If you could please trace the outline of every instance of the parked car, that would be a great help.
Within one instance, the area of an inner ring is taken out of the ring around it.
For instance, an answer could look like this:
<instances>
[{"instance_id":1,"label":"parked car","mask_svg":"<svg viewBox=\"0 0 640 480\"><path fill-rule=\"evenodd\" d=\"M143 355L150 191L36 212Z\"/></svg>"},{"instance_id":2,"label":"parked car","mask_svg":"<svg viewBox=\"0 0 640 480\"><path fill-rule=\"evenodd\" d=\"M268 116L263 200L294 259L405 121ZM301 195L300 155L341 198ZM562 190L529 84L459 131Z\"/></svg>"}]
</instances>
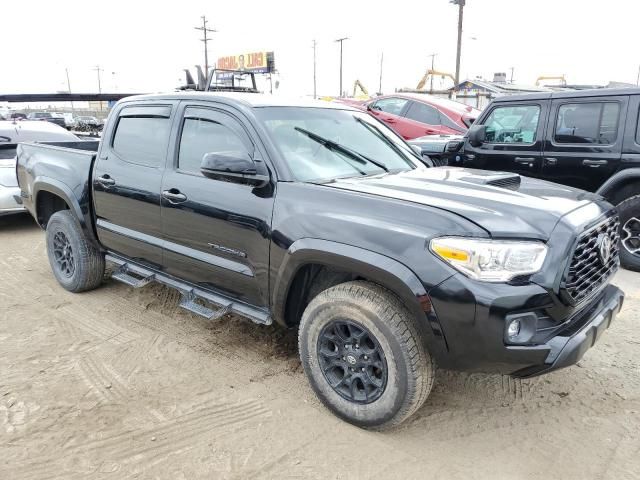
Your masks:
<instances>
[{"instance_id":1,"label":"parked car","mask_svg":"<svg viewBox=\"0 0 640 480\"><path fill-rule=\"evenodd\" d=\"M411 140L408 142L423 158L426 162L430 162L431 166L446 166L448 163L449 154L447 150L448 145L455 141L461 141L463 137L462 135L426 135L428 136L421 137Z\"/></svg>"},{"instance_id":2,"label":"parked car","mask_svg":"<svg viewBox=\"0 0 640 480\"><path fill-rule=\"evenodd\" d=\"M366 109L370 114L387 124L401 135L406 141L427 135L457 135L466 133L469 127L479 115L480 111L470 106L457 102L424 94L417 94L403 93L379 97L362 103L362 108Z\"/></svg>"},{"instance_id":3,"label":"parked car","mask_svg":"<svg viewBox=\"0 0 640 480\"><path fill-rule=\"evenodd\" d=\"M560 92L500 97L490 104L468 133L463 142L453 145L452 150L461 149L451 156L455 164L468 167L513 172L595 192L617 206L620 216L621 261L624 267L640 271L640 125L638 121L640 108L640 89L598 89L568 92Z\"/></svg>"},{"instance_id":4,"label":"parked car","mask_svg":"<svg viewBox=\"0 0 640 480\"><path fill-rule=\"evenodd\" d=\"M18 142L39 141L53 142L78 140L75 136L56 125L46 122L26 122L0 121L0 216L24 212L25 209L21 199L16 176L16 151Z\"/></svg>"},{"instance_id":5,"label":"parked car","mask_svg":"<svg viewBox=\"0 0 640 480\"><path fill-rule=\"evenodd\" d=\"M64 118L66 130L71 130L75 128L76 126L76 118L73 113L69 112L63 112L65 113L60 113L56 114L59 115Z\"/></svg>"},{"instance_id":6,"label":"parked car","mask_svg":"<svg viewBox=\"0 0 640 480\"><path fill-rule=\"evenodd\" d=\"M27 120L42 121L46 121L60 126L64 128L66 126L64 118L60 116L55 115L50 112L30 112L27 116Z\"/></svg>"},{"instance_id":7,"label":"parked car","mask_svg":"<svg viewBox=\"0 0 640 480\"><path fill-rule=\"evenodd\" d=\"M8 120L16 120L18 121L27 119L27 114L20 112L11 112L9 116Z\"/></svg>"},{"instance_id":8,"label":"parked car","mask_svg":"<svg viewBox=\"0 0 640 480\"><path fill-rule=\"evenodd\" d=\"M93 116L77 116L77 123L81 126L89 127L95 129L101 129L104 124L100 120Z\"/></svg>"},{"instance_id":9,"label":"parked car","mask_svg":"<svg viewBox=\"0 0 640 480\"><path fill-rule=\"evenodd\" d=\"M232 312L261 324L277 323L298 330L300 357L305 373L321 401L338 416L359 426L381 428L398 424L415 412L430 394L436 367L499 372L522 378L537 375L575 364L609 326L621 307L624 293L609 283L618 266L618 217L612 206L597 195L516 175L456 168L427 168L400 136L362 111L334 103L288 100L267 95L193 92L132 97L120 101L111 113L102 140L69 145L21 144L18 151L18 179L25 205L45 231L48 257L55 278L66 290L77 292L94 289L103 281L106 262L114 266L111 277L136 288L156 281L182 291L181 307L212 321Z\"/></svg>"}]
</instances>

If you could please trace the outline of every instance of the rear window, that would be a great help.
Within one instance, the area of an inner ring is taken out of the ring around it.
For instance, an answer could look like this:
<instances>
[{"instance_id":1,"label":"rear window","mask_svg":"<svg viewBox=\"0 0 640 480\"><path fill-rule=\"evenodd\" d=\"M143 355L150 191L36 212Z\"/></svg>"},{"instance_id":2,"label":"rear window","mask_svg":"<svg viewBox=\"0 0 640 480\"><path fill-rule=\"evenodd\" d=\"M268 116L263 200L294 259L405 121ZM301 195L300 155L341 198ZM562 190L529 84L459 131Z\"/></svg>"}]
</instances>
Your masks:
<instances>
[{"instance_id":1,"label":"rear window","mask_svg":"<svg viewBox=\"0 0 640 480\"><path fill-rule=\"evenodd\" d=\"M170 123L169 118L154 116L120 116L112 145L113 149L122 160L136 164L151 167L158 167L164 164L169 137ZM136 112L144 113L144 107L136 107Z\"/></svg>"},{"instance_id":2,"label":"rear window","mask_svg":"<svg viewBox=\"0 0 640 480\"><path fill-rule=\"evenodd\" d=\"M618 121L620 108L618 103L612 102L594 102L590 103L564 104L559 107L557 115L554 140L558 143L587 144L614 144L617 137Z\"/></svg>"}]
</instances>

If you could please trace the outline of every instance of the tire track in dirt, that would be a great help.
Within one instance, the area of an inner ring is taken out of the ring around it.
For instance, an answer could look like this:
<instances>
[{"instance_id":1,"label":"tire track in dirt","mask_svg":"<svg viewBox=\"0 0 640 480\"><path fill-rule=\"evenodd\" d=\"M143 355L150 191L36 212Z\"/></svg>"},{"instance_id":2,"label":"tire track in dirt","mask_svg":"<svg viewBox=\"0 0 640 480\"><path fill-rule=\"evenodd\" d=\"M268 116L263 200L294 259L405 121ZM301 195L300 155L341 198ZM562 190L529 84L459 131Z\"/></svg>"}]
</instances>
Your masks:
<instances>
[{"instance_id":1,"label":"tire track in dirt","mask_svg":"<svg viewBox=\"0 0 640 480\"><path fill-rule=\"evenodd\" d=\"M193 448L199 444L207 434L216 435L226 431L230 428L265 419L271 416L271 411L264 407L262 403L255 400L245 400L240 402L211 405L164 422L157 426L143 430L131 430L106 437L102 439L92 440L60 451L54 456L36 459L33 463L12 468L12 478L30 479L69 478L82 476L73 472L63 472L53 473L54 466L62 458L68 459L72 456L87 459L99 455L98 461L107 460L116 464L120 467L124 465L132 465L138 470L165 460L167 456Z\"/></svg>"},{"instance_id":2,"label":"tire track in dirt","mask_svg":"<svg viewBox=\"0 0 640 480\"><path fill-rule=\"evenodd\" d=\"M89 389L98 396L100 400L104 402L111 401L126 401L129 396L127 387L123 382L119 374L105 364L97 361L89 355L84 355L78 360L77 365L80 376Z\"/></svg>"},{"instance_id":3,"label":"tire track in dirt","mask_svg":"<svg viewBox=\"0 0 640 480\"><path fill-rule=\"evenodd\" d=\"M99 316L95 311L90 310L83 306L76 304L72 307L66 305L58 310L64 315L65 321L71 322L75 327L79 328L92 335L110 343L122 345L134 341L140 337L133 332L112 322L103 316Z\"/></svg>"}]
</instances>

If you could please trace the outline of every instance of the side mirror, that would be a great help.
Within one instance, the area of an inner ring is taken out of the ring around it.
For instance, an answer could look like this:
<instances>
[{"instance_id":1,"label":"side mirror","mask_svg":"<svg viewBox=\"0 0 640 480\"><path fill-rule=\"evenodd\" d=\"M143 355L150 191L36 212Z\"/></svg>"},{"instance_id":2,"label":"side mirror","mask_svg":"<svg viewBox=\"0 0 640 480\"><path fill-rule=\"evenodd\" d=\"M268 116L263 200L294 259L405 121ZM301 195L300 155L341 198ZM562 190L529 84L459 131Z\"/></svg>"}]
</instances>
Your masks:
<instances>
[{"instance_id":1,"label":"side mirror","mask_svg":"<svg viewBox=\"0 0 640 480\"><path fill-rule=\"evenodd\" d=\"M206 153L203 157L200 168L201 172L205 177L215 179L239 183L245 183L256 186L262 186L268 183L270 179L268 175L264 175L258 174L255 163L248 154L227 155L216 153Z\"/></svg>"},{"instance_id":2,"label":"side mirror","mask_svg":"<svg viewBox=\"0 0 640 480\"><path fill-rule=\"evenodd\" d=\"M484 143L486 135L486 126L482 125L472 125L469 129L467 135L468 140L470 145L474 147L479 147Z\"/></svg>"},{"instance_id":3,"label":"side mirror","mask_svg":"<svg viewBox=\"0 0 640 480\"><path fill-rule=\"evenodd\" d=\"M412 144L410 146L413 151L420 157L422 157L422 150L419 146Z\"/></svg>"}]
</instances>

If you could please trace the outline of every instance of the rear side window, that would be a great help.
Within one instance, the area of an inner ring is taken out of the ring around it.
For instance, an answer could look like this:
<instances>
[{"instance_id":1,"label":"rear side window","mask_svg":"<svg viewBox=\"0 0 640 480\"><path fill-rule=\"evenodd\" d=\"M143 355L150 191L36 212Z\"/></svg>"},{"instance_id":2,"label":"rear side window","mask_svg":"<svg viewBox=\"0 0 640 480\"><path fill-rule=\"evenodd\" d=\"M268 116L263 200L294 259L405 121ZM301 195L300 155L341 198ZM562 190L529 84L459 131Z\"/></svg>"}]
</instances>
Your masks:
<instances>
[{"instance_id":1,"label":"rear side window","mask_svg":"<svg viewBox=\"0 0 640 480\"><path fill-rule=\"evenodd\" d=\"M423 103L416 102L412 102L405 116L406 117L415 121L430 125L440 125L441 121L439 112L434 108L430 106Z\"/></svg>"},{"instance_id":2,"label":"rear side window","mask_svg":"<svg viewBox=\"0 0 640 480\"><path fill-rule=\"evenodd\" d=\"M510 106L498 107L494 109L484 123L486 130L485 138L487 143L534 143L536 138L536 134L538 127L540 112L540 107L537 105L516 105Z\"/></svg>"},{"instance_id":3,"label":"rear side window","mask_svg":"<svg viewBox=\"0 0 640 480\"><path fill-rule=\"evenodd\" d=\"M201 118L185 118L180 143L178 159L178 169L189 172L200 173L200 167L203 157L207 153L216 153L229 156L248 156L248 150L238 135L229 128L211 119Z\"/></svg>"},{"instance_id":4,"label":"rear side window","mask_svg":"<svg viewBox=\"0 0 640 480\"><path fill-rule=\"evenodd\" d=\"M381 111L395 115L399 115L405 106L408 102L408 100L400 98L384 98L386 99L381 99L375 102L372 107L373 109Z\"/></svg>"},{"instance_id":5,"label":"rear side window","mask_svg":"<svg viewBox=\"0 0 640 480\"><path fill-rule=\"evenodd\" d=\"M559 107L557 115L554 140L558 143L586 144L611 144L616 142L620 107L618 103L610 102L595 102L591 103L565 104Z\"/></svg>"},{"instance_id":6,"label":"rear side window","mask_svg":"<svg viewBox=\"0 0 640 480\"><path fill-rule=\"evenodd\" d=\"M150 167L160 167L164 164L169 137L170 123L169 118L160 116L144 116L145 107L135 107L136 116L127 116L124 108L118 122L112 145L113 149L123 161Z\"/></svg>"}]
</instances>

